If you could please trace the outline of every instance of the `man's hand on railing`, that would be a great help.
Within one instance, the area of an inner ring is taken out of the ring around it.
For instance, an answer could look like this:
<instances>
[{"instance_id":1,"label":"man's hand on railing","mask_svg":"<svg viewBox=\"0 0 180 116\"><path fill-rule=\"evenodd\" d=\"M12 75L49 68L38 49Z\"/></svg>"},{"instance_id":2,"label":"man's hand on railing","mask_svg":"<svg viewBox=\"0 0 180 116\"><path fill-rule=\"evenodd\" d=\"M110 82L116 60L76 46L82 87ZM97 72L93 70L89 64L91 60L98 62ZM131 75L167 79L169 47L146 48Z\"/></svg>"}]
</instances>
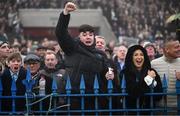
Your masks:
<instances>
[{"instance_id":1,"label":"man's hand on railing","mask_svg":"<svg viewBox=\"0 0 180 116\"><path fill-rule=\"evenodd\" d=\"M113 80L114 78L114 73L112 68L108 68L108 71L105 76L107 80Z\"/></svg>"},{"instance_id":2,"label":"man's hand on railing","mask_svg":"<svg viewBox=\"0 0 180 116\"><path fill-rule=\"evenodd\" d=\"M176 71L175 69L175 75L178 81L179 79L180 81L180 71Z\"/></svg>"}]
</instances>

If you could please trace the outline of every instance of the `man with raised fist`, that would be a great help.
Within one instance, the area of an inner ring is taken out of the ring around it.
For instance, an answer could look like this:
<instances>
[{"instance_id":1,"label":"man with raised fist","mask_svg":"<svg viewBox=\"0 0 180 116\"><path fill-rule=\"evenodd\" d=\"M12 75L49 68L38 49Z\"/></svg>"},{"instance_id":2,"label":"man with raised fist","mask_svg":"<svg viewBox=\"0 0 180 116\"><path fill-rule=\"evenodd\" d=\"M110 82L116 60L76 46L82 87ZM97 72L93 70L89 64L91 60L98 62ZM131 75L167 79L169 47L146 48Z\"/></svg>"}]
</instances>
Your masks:
<instances>
[{"instance_id":1,"label":"man with raised fist","mask_svg":"<svg viewBox=\"0 0 180 116\"><path fill-rule=\"evenodd\" d=\"M98 78L99 88L99 92L102 93L106 91L107 80L115 78L114 77L114 73L108 73L108 67L110 67L109 63L108 63L104 52L99 50L95 48L95 41L94 28L88 24L84 24L79 27L79 37L77 38L72 38L68 32L68 26L70 19L70 12L76 11L77 7L73 2L67 2L65 5L63 12L61 12L57 25L56 30L56 35L58 39L58 41L61 47L65 54L65 60L66 72L65 76L69 75L72 88L72 93L80 93L80 87L81 75L83 74L85 85L85 92L88 93L94 93L94 84L95 76L96 74ZM85 100L85 108L89 108L93 109L94 107L94 102L92 101L93 97L86 97ZM81 99L79 98L73 98L71 104L71 108L76 108L80 109ZM102 98L98 100L106 105L106 100L100 101L103 99ZM100 103L99 103L100 107L105 107Z\"/></svg>"}]
</instances>

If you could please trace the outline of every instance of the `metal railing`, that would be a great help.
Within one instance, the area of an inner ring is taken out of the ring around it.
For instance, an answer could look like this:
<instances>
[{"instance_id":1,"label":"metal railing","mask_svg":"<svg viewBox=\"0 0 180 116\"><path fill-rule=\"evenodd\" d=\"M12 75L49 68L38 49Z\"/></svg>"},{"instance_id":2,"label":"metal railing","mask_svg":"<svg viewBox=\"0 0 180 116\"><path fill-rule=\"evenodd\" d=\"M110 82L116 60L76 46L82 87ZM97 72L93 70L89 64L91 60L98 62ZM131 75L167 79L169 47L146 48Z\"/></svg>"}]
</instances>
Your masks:
<instances>
[{"instance_id":1,"label":"metal railing","mask_svg":"<svg viewBox=\"0 0 180 116\"><path fill-rule=\"evenodd\" d=\"M94 84L94 92L92 93L86 93L86 88L83 75L81 76L81 80L80 84L79 93L72 93L72 89L70 79L71 78L67 77L66 86L65 88L66 92L62 94L57 93L57 85L55 79L53 79L52 88L52 93L44 96L38 95L32 92L32 88L35 81L31 79L30 73L31 72L27 71L26 79L22 81L24 85L25 85L26 89L25 95L19 96L16 95L16 82L12 80L11 91L11 96L3 96L2 93L3 90L1 80L0 78L0 114L24 114L28 115L35 114L42 114L42 115L46 114L57 115L62 114L71 115L76 114L83 115L90 114L99 115L104 114L108 115L119 114L128 115L129 112L133 111L137 115L141 114L141 112L149 112L150 115L155 115L159 113L165 115L169 113L170 112L174 112L178 114L180 114L180 81L176 80L176 91L172 93L167 92L168 87L165 75L162 82L163 88L163 92L161 93L153 93L153 90L149 93L145 93L144 96L150 96L150 107L148 108L141 108L139 104L139 99L138 97L136 103L136 108L130 109L128 109L125 101L128 94L126 91L126 86L125 77L123 77L120 89L121 89L121 92L114 92L113 89L114 89L112 80L108 80L107 91L106 93L100 93L99 88L100 90L97 76L95 77ZM167 101L166 97L169 96L177 96L177 107L173 108L167 106ZM2 107L6 107L1 104L4 99L11 99L12 101L11 111L2 111ZM163 106L159 107L154 107L153 95L154 96L156 96L159 95L163 96ZM16 111L16 99L20 99L25 100L25 103L24 110L20 111ZM73 104L72 99L74 99L75 98L79 100L79 109L71 109L71 105ZM62 97L65 102L63 104L59 104L57 100ZM117 107L113 107L115 102L116 105L116 101L114 102L114 99L115 100L120 101L121 104L118 104ZM94 106L89 109L86 109L87 102L92 106ZM48 104L44 105L44 101L48 102ZM102 103L105 107L101 107ZM102 101L102 99L107 101L106 102ZM37 109L33 107L38 107ZM86 101L86 100L90 100L90 101ZM46 107L46 109L43 108Z\"/></svg>"}]
</instances>

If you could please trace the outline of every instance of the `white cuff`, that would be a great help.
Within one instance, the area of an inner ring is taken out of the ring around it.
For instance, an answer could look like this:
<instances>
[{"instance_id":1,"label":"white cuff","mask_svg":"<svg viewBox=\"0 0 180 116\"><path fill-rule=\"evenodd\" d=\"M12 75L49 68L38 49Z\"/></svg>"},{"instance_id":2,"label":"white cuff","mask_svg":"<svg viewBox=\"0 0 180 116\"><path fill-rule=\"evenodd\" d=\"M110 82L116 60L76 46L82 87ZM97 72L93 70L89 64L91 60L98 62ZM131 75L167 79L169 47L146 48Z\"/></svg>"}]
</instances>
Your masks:
<instances>
[{"instance_id":1,"label":"white cuff","mask_svg":"<svg viewBox=\"0 0 180 116\"><path fill-rule=\"evenodd\" d=\"M157 85L157 81L154 80L153 85L155 88Z\"/></svg>"},{"instance_id":2,"label":"white cuff","mask_svg":"<svg viewBox=\"0 0 180 116\"><path fill-rule=\"evenodd\" d=\"M152 83L153 81L153 78L151 76L147 75L144 79L144 80L149 87ZM157 81L156 84L157 86Z\"/></svg>"}]
</instances>

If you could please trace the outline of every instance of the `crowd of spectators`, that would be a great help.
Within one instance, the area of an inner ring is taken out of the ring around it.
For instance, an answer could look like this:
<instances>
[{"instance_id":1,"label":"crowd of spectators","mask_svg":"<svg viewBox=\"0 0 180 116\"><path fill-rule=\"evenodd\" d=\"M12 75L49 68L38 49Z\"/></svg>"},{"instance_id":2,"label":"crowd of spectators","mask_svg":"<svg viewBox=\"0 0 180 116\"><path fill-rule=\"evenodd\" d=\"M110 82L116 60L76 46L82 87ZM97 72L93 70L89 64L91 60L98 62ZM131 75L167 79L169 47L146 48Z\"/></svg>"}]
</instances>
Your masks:
<instances>
[{"instance_id":1,"label":"crowd of spectators","mask_svg":"<svg viewBox=\"0 0 180 116\"><path fill-rule=\"evenodd\" d=\"M12 40L15 38L22 38L23 34L23 27L21 23L21 19L19 18L18 9L22 8L26 9L27 8L58 8L63 6L64 0L30 0L32 1L26 0L2 0L0 3L0 35L6 36Z\"/></svg>"},{"instance_id":2,"label":"crowd of spectators","mask_svg":"<svg viewBox=\"0 0 180 116\"><path fill-rule=\"evenodd\" d=\"M74 0L80 9L95 9L97 8L102 9L104 15L108 20L114 33L119 40L123 37L139 39L139 42L144 41L149 41L154 43L156 49L161 49L161 41L158 40L165 38L169 34L169 30L166 29L165 24L166 19L171 15L180 11L180 2L177 0L165 0L161 1L155 0L108 0L110 1L104 0L80 0L76 1ZM18 9L23 8L63 8L65 0L4 0L0 2L0 34L8 37L11 42L15 39L22 38L24 42L23 35L23 25L21 24L21 20L18 15Z\"/></svg>"},{"instance_id":3,"label":"crowd of spectators","mask_svg":"<svg viewBox=\"0 0 180 116\"><path fill-rule=\"evenodd\" d=\"M0 4L0 35L2 35L8 38L21 38L23 31L23 30L20 19L18 15L18 2L12 1L1 1Z\"/></svg>"},{"instance_id":4,"label":"crowd of spectators","mask_svg":"<svg viewBox=\"0 0 180 116\"><path fill-rule=\"evenodd\" d=\"M160 36L166 37L169 33L169 31L171 31L166 29L166 19L171 15L179 12L180 10L179 5L180 7L180 2L177 0L170 0L172 1L166 0L161 1L153 0L112 0L108 1L102 0L104 1L98 0L90 0L92 1L86 0L78 0L79 8L98 8L102 9L104 15L108 20L111 25L112 29L118 39L120 36L124 36L131 37L141 39L147 39L153 42L157 36L162 35Z\"/></svg>"},{"instance_id":5,"label":"crowd of spectators","mask_svg":"<svg viewBox=\"0 0 180 116\"><path fill-rule=\"evenodd\" d=\"M178 7L180 4L177 0L165 0L161 1L153 0L112 0L108 1L104 0L103 1L99 0L78 0L77 3L79 8L83 9L87 9L98 8L102 9L104 16L106 16L108 20L112 27L112 30L115 34L117 38L120 36L124 36L137 38L144 39L150 39L152 42L155 38L156 33L160 33L165 36L168 34L168 30L165 29L165 20L171 15L175 13L180 11L180 8ZM10 0L6 0L8 1L0 2L0 22L1 32L5 30L11 31L15 28L14 32L19 34L21 30L19 28L20 24L19 23L20 19L18 19L18 9L21 8L63 8L65 1L66 0L30 0L32 1L26 0L15 0L17 1Z\"/></svg>"},{"instance_id":6,"label":"crowd of spectators","mask_svg":"<svg viewBox=\"0 0 180 116\"><path fill-rule=\"evenodd\" d=\"M19 52L18 57L14 60L20 61L18 65L23 66L27 68L26 65L31 65L31 75L33 78L40 74L44 76L42 77L48 76L50 82L52 82L52 78L49 78L55 73L61 77L65 74L58 69L64 69L68 67L65 63L65 51L62 51L64 43L60 44L55 40L50 40L45 37L40 41L34 41L27 39L23 36L23 27L21 24L21 20L18 15L18 9L23 8L63 8L65 0L15 0L8 0L0 2L0 66L0 75L5 73L4 69L7 67L11 67L9 65L11 61L11 54ZM90 0L80 0L76 1L73 1L78 3L78 8L82 9L89 8L98 8L102 9L104 15L108 20L117 38L124 37L138 38L139 42L137 46L147 51L147 54L150 60L153 60L160 57L166 54L163 54L163 40L169 33L165 26L165 21L170 15L180 11L179 7L178 9L179 4L178 0L170 0L172 1L164 0L162 1L150 0ZM129 46L123 45L127 43L118 43L117 46L115 41L110 41L113 43L109 43L106 49L105 40L103 43L102 40L107 37L96 36L96 46L98 42L103 45L102 53L103 52L107 53L108 60L112 60L112 64L116 63L115 65L114 72L116 71L120 73L126 67L125 64L126 53L133 45ZM175 60L179 58L179 41L175 41L177 46L178 47L174 48L175 43L171 43L171 46L167 48L169 51L177 53ZM37 68L36 73L32 72L34 68ZM88 61L87 64L93 60L85 60L83 61ZM142 61L136 60L137 64ZM180 67L176 63L177 67L176 70ZM75 56L79 61L79 57ZM89 41L85 43L89 44ZM31 60L28 60L30 56ZM132 52L134 55L135 51ZM87 57L85 54L85 58ZM87 65L83 65L86 67Z\"/></svg>"}]
</instances>

